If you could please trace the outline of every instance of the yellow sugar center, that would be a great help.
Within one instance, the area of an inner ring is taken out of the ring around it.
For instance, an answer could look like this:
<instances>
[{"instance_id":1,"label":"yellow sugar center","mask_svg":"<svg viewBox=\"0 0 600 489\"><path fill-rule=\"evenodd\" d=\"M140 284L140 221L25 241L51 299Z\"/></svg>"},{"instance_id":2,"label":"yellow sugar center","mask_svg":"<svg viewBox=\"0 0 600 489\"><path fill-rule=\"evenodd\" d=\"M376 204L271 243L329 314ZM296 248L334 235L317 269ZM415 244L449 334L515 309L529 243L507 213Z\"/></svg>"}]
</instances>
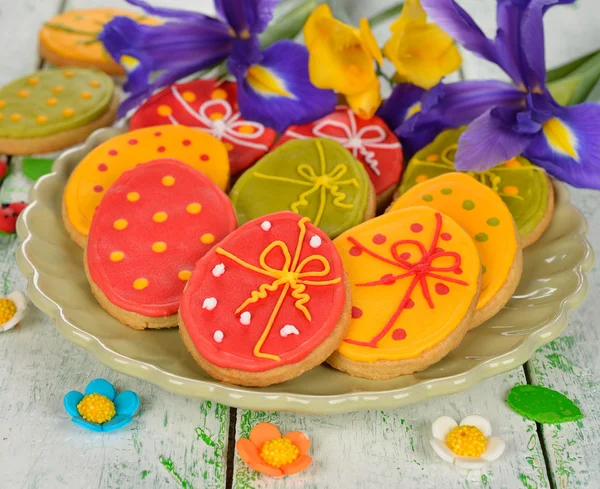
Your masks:
<instances>
[{"instance_id":1,"label":"yellow sugar center","mask_svg":"<svg viewBox=\"0 0 600 489\"><path fill-rule=\"evenodd\" d=\"M474 457L478 457L485 451L488 442L486 438L478 428L474 426L464 425L466 426L457 426L449 433L446 439L446 444L452 452L459 456Z\"/></svg>"},{"instance_id":2,"label":"yellow sugar center","mask_svg":"<svg viewBox=\"0 0 600 489\"><path fill-rule=\"evenodd\" d=\"M77 406L77 410L84 419L88 421L100 424L104 423L112 419L116 413L114 403L105 396L94 393L95 394L86 395Z\"/></svg>"},{"instance_id":3,"label":"yellow sugar center","mask_svg":"<svg viewBox=\"0 0 600 489\"><path fill-rule=\"evenodd\" d=\"M0 301L0 324L3 324L10 320L16 313L16 306L14 302L10 299L2 298Z\"/></svg>"},{"instance_id":4,"label":"yellow sugar center","mask_svg":"<svg viewBox=\"0 0 600 489\"><path fill-rule=\"evenodd\" d=\"M299 455L299 449L288 438L279 438L267 442L263 445L260 456L268 465L278 468L291 463L297 459Z\"/></svg>"}]
</instances>

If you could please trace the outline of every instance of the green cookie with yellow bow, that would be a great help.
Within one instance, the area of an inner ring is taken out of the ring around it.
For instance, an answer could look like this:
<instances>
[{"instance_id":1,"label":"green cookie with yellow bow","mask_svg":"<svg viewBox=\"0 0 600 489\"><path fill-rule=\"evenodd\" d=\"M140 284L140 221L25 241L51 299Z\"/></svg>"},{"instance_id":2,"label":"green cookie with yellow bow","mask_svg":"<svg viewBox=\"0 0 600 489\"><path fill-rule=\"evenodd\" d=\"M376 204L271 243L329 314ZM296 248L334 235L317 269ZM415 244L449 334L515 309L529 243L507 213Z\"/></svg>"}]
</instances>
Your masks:
<instances>
[{"instance_id":1,"label":"green cookie with yellow bow","mask_svg":"<svg viewBox=\"0 0 600 489\"><path fill-rule=\"evenodd\" d=\"M235 209L240 225L253 219L278 211L289 210L311 219L312 223L320 228L332 238L370 218L375 216L375 193L364 167L339 143L326 139L308 139L289 141L265 156L241 176L230 192L230 197Z\"/></svg>"},{"instance_id":2,"label":"green cookie with yellow bow","mask_svg":"<svg viewBox=\"0 0 600 489\"><path fill-rule=\"evenodd\" d=\"M523 249L539 239L550 223L554 207L554 192L552 183L544 170L521 157L517 157L484 172L469 172L467 173L499 194L511 212L518 228ZM465 128L444 131L429 145L420 151L410 160L397 193L401 195L417 184L445 173L456 171L454 167L454 161L459 139Z\"/></svg>"}]
</instances>

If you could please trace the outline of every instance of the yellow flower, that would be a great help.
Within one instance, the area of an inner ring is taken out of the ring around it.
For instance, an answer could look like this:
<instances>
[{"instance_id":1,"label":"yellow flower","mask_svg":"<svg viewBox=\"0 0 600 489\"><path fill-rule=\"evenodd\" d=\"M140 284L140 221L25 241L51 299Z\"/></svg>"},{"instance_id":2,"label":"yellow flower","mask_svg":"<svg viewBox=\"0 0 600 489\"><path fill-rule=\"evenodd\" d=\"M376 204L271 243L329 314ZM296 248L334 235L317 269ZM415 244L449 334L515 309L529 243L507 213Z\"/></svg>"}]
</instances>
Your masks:
<instances>
[{"instance_id":1,"label":"yellow flower","mask_svg":"<svg viewBox=\"0 0 600 489\"><path fill-rule=\"evenodd\" d=\"M309 51L309 70L311 82L320 89L332 89L346 96L350 106L361 118L371 118L381 102L379 81L375 70L374 61L382 65L382 54L366 19L362 19L358 28L347 25L334 18L328 5L322 4L314 10L304 26L304 34L306 45Z\"/></svg>"},{"instance_id":2,"label":"yellow flower","mask_svg":"<svg viewBox=\"0 0 600 489\"><path fill-rule=\"evenodd\" d=\"M393 64L401 77L416 85L428 89L440 82L441 78L459 69L462 62L462 58L451 37L435 24L427 22L427 16L420 4L420 0L406 0L401 15L390 27L392 35L384 47L384 54Z\"/></svg>"}]
</instances>

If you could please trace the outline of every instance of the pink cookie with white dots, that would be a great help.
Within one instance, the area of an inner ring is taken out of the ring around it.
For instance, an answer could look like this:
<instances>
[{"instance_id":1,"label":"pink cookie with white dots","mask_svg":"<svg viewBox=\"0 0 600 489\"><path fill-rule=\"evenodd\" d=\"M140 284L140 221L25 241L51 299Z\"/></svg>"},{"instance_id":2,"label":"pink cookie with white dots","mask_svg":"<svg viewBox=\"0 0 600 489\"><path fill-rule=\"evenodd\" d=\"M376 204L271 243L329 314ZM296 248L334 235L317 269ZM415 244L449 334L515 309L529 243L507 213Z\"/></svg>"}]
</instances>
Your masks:
<instances>
[{"instance_id":1,"label":"pink cookie with white dots","mask_svg":"<svg viewBox=\"0 0 600 489\"><path fill-rule=\"evenodd\" d=\"M118 135L93 149L78 165L71 175L65 189L63 203L63 219L65 226L71 237L79 246L84 247L95 211L106 192L110 187L125 171L158 158L174 158L205 174L209 178L222 190L227 190L230 173L228 155L223 143L207 133L189 127L168 125L142 129Z\"/></svg>"},{"instance_id":2,"label":"pink cookie with white dots","mask_svg":"<svg viewBox=\"0 0 600 489\"><path fill-rule=\"evenodd\" d=\"M338 346L345 336L350 318L350 295L341 259L333 243L323 231L310 223L309 219L287 211L267 215L244 224L206 254L197 264L182 298L179 317L180 333L187 347L202 368L216 379L240 385L263 386L286 381L323 362Z\"/></svg>"}]
</instances>

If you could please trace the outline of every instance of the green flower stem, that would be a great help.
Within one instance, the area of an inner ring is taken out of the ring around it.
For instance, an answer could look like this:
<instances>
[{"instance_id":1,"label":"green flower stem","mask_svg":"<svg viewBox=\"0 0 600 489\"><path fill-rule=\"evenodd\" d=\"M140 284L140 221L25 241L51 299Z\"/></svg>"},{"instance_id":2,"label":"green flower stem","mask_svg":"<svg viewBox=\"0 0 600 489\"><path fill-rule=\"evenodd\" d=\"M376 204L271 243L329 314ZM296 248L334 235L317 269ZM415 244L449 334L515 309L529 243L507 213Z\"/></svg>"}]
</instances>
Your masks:
<instances>
[{"instance_id":1,"label":"green flower stem","mask_svg":"<svg viewBox=\"0 0 600 489\"><path fill-rule=\"evenodd\" d=\"M394 17L398 16L402 11L404 2L394 5L379 13L368 19L370 25L374 26L387 20Z\"/></svg>"},{"instance_id":2,"label":"green flower stem","mask_svg":"<svg viewBox=\"0 0 600 489\"><path fill-rule=\"evenodd\" d=\"M566 66L574 66L578 63L578 67L572 71L566 76L548 83L548 89L559 104L564 105L574 105L585 102L593 90L598 84L600 80L600 51L588 57L581 64L578 59Z\"/></svg>"},{"instance_id":3,"label":"green flower stem","mask_svg":"<svg viewBox=\"0 0 600 489\"><path fill-rule=\"evenodd\" d=\"M294 39L300 34L306 21L312 12L316 7L324 2L324 0L308 0L301 3L287 12L279 18L274 20L260 37L261 45L263 49L282 39Z\"/></svg>"}]
</instances>

